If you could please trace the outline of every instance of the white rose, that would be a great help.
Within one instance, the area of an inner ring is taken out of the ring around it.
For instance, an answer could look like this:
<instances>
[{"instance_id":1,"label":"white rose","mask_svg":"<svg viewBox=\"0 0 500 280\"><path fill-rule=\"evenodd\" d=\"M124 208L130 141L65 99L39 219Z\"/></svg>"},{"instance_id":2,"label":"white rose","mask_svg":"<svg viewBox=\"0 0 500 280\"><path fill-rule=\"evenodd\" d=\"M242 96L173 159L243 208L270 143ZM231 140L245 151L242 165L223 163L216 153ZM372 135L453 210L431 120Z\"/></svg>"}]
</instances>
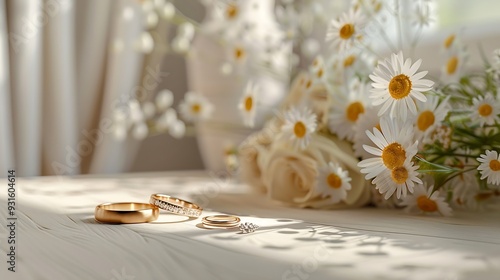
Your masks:
<instances>
[{"instance_id":1,"label":"white rose","mask_svg":"<svg viewBox=\"0 0 500 280\"><path fill-rule=\"evenodd\" d=\"M350 146L347 142L339 140L335 138L329 138L317 134L313 134L311 143L304 151L295 151L289 146L288 142L280 141L276 141L271 145L267 159L262 168L262 181L268 190L268 194L271 199L291 204L298 207L331 208L359 207L369 202L370 196L370 191L365 180L363 175L357 166L358 161L355 157ZM344 202L332 205L330 198L322 198L315 189L317 184L318 171L320 167L327 165L329 161L340 164L344 169L348 171L352 180L351 183L352 189L347 192L347 196Z\"/></svg>"},{"instance_id":2,"label":"white rose","mask_svg":"<svg viewBox=\"0 0 500 280\"><path fill-rule=\"evenodd\" d=\"M239 176L242 181L247 183L252 187L259 192L267 192L267 189L262 180L261 172L263 165L267 158L269 148L276 134L280 129L279 119L276 118L270 121L265 125L264 129L251 135L240 145L238 150L239 160Z\"/></svg>"}]
</instances>

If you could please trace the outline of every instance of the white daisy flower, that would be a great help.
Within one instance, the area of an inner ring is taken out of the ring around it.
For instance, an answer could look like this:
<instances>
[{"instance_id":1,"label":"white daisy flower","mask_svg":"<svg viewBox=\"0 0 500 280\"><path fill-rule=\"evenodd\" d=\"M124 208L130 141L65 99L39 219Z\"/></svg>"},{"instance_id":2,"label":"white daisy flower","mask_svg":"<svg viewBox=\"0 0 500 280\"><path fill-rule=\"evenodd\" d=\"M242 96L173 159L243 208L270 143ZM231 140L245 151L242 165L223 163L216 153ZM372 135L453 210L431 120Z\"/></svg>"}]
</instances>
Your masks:
<instances>
[{"instance_id":1,"label":"white daisy flower","mask_svg":"<svg viewBox=\"0 0 500 280\"><path fill-rule=\"evenodd\" d=\"M427 26L429 26L434 20L432 16L433 16L432 12L431 14L430 3L423 1L425 2L417 3L417 4L415 8L414 19L414 23L420 26L420 28Z\"/></svg>"},{"instance_id":2,"label":"white daisy flower","mask_svg":"<svg viewBox=\"0 0 500 280\"><path fill-rule=\"evenodd\" d=\"M244 64L247 60L248 56L248 49L246 45L241 42L236 42L230 46L229 47L229 57L230 61L238 65Z\"/></svg>"},{"instance_id":3,"label":"white daisy flower","mask_svg":"<svg viewBox=\"0 0 500 280\"><path fill-rule=\"evenodd\" d=\"M410 58L404 60L402 52L396 54L392 54L391 58L379 63L373 74L369 75L373 82L372 85L374 88L369 98L376 99L371 103L375 106L383 104L379 112L379 116L383 115L391 107L390 114L391 118L397 116L403 119L407 119L407 110L409 109L412 114L416 115L416 108L414 100L415 99L425 102L427 99L422 92L431 90L434 83L430 80L422 79L427 73L427 71L417 72L421 63L420 59L413 64Z\"/></svg>"},{"instance_id":4,"label":"white daisy flower","mask_svg":"<svg viewBox=\"0 0 500 280\"><path fill-rule=\"evenodd\" d=\"M196 122L208 118L212 114L213 110L213 105L202 95L192 92L187 92L184 99L179 106L180 112L185 120Z\"/></svg>"},{"instance_id":5,"label":"white daisy flower","mask_svg":"<svg viewBox=\"0 0 500 280\"><path fill-rule=\"evenodd\" d=\"M285 37L288 39L293 40L296 36L299 29L300 22L300 18L298 13L292 5L288 5L284 6L280 5L277 5L275 14L277 20L283 28L285 32Z\"/></svg>"},{"instance_id":6,"label":"white daisy flower","mask_svg":"<svg viewBox=\"0 0 500 280\"><path fill-rule=\"evenodd\" d=\"M425 138L438 127L448 114L449 110L449 95L439 104L439 97L435 96L430 96L426 102L417 101L417 114L415 118L415 135L417 140L422 140Z\"/></svg>"},{"instance_id":7,"label":"white daisy flower","mask_svg":"<svg viewBox=\"0 0 500 280\"><path fill-rule=\"evenodd\" d=\"M353 147L355 156L365 159L369 158L374 156L372 154L367 152L363 147L364 144L372 143L366 132L367 130L371 131L375 128L381 130L379 117L377 115L377 108L373 107L367 107L365 112L360 115L356 125L354 128Z\"/></svg>"},{"instance_id":8,"label":"white daisy flower","mask_svg":"<svg viewBox=\"0 0 500 280\"><path fill-rule=\"evenodd\" d=\"M470 172L465 172L451 179L447 184L448 189L452 191L452 200L453 204L459 207L476 208L475 197L479 191L479 185L477 181L476 172L474 171L468 171Z\"/></svg>"},{"instance_id":9,"label":"white daisy flower","mask_svg":"<svg viewBox=\"0 0 500 280\"><path fill-rule=\"evenodd\" d=\"M284 117L284 123L282 127L283 136L291 141L292 141L294 148L299 149L304 149L308 146L311 139L311 134L315 132L317 126L316 119L316 115L312 113L309 109L305 108L301 110L292 107L289 111L285 112Z\"/></svg>"},{"instance_id":10,"label":"white daisy flower","mask_svg":"<svg viewBox=\"0 0 500 280\"><path fill-rule=\"evenodd\" d=\"M500 64L500 49L496 49L493 51L493 55L494 63L499 64Z\"/></svg>"},{"instance_id":11,"label":"white daisy flower","mask_svg":"<svg viewBox=\"0 0 500 280\"><path fill-rule=\"evenodd\" d=\"M247 85L238 107L242 115L245 125L249 127L254 127L255 122L256 108L257 103L256 98L258 89L256 85L251 82L250 81Z\"/></svg>"},{"instance_id":12,"label":"white daisy flower","mask_svg":"<svg viewBox=\"0 0 500 280\"><path fill-rule=\"evenodd\" d=\"M452 143L451 139L452 131L453 133L452 128L445 125L440 125L442 126L437 126L434 131L432 131L429 135L429 137L424 137L422 141L424 145L425 144L435 145L434 144L440 145L445 149L451 148L450 147Z\"/></svg>"},{"instance_id":13,"label":"white daisy flower","mask_svg":"<svg viewBox=\"0 0 500 280\"><path fill-rule=\"evenodd\" d=\"M321 81L326 78L325 67L325 63L322 57L323 56L317 56L313 61L310 67L310 72L312 76L315 81Z\"/></svg>"},{"instance_id":14,"label":"white daisy flower","mask_svg":"<svg viewBox=\"0 0 500 280\"><path fill-rule=\"evenodd\" d=\"M467 201L466 207L469 209L480 211L488 210L493 206L495 210L496 209L499 202L498 197L498 191L492 190L477 190L472 198L468 200Z\"/></svg>"},{"instance_id":15,"label":"white daisy flower","mask_svg":"<svg viewBox=\"0 0 500 280\"><path fill-rule=\"evenodd\" d=\"M370 74L373 67L371 62L372 58L365 53L361 53L357 51L353 50L351 51L347 51L341 55L335 54L329 57L327 61L325 66L326 74L326 78L329 83L338 85L342 85L346 83L345 81L349 80L353 77L358 75L362 76Z\"/></svg>"},{"instance_id":16,"label":"white daisy flower","mask_svg":"<svg viewBox=\"0 0 500 280\"><path fill-rule=\"evenodd\" d=\"M464 66L467 58L467 53L463 50L456 49L452 51L449 55L445 65L444 64L441 70L441 80L445 83L451 83L458 82L463 73Z\"/></svg>"},{"instance_id":17,"label":"white daisy flower","mask_svg":"<svg viewBox=\"0 0 500 280\"><path fill-rule=\"evenodd\" d=\"M356 0L351 2L351 4L352 8L356 10L360 9L366 14L370 16L373 16L377 14L382 10L385 5L384 0L373 0L369 1L361 0Z\"/></svg>"},{"instance_id":18,"label":"white daisy flower","mask_svg":"<svg viewBox=\"0 0 500 280\"><path fill-rule=\"evenodd\" d=\"M500 122L499 113L500 115L500 106L499 102L495 100L491 93L487 93L484 97L480 96L473 99L473 111L471 115L471 120L478 120L481 126L484 126L485 124L490 125Z\"/></svg>"},{"instance_id":19,"label":"white daisy flower","mask_svg":"<svg viewBox=\"0 0 500 280\"><path fill-rule=\"evenodd\" d=\"M447 50L451 50L453 46L455 46L457 43L456 36L455 34L451 34L444 40L443 45L444 49Z\"/></svg>"},{"instance_id":20,"label":"white daisy flower","mask_svg":"<svg viewBox=\"0 0 500 280\"><path fill-rule=\"evenodd\" d=\"M338 203L343 200L345 200L347 196L347 191L351 189L351 185L350 183L351 179L349 176L348 171L342 169L338 164L330 162L326 167L320 168L318 176L317 185L317 191L323 198L330 197L332 203Z\"/></svg>"},{"instance_id":21,"label":"white daisy flower","mask_svg":"<svg viewBox=\"0 0 500 280\"><path fill-rule=\"evenodd\" d=\"M366 159L358 163L358 166L362 168L361 172L366 174L365 178L370 179L375 177L386 170L392 171L395 168L403 166L407 160L411 160L417 152L418 140L412 144L413 134L413 127L407 124L401 125L395 119L383 118L380 121L381 131L374 127L373 133L367 129L366 133L370 139L377 147L363 145L363 148L369 153L376 156L371 158Z\"/></svg>"},{"instance_id":22,"label":"white daisy flower","mask_svg":"<svg viewBox=\"0 0 500 280\"><path fill-rule=\"evenodd\" d=\"M485 154L481 154L477 159L481 164L476 168L480 171L481 175L480 180L487 178L487 183L496 185L500 185L500 157L497 151L485 150Z\"/></svg>"},{"instance_id":23,"label":"white daisy flower","mask_svg":"<svg viewBox=\"0 0 500 280\"><path fill-rule=\"evenodd\" d=\"M241 13L241 10L237 2L235 1L230 1L225 7L224 12L224 16L226 20L232 21L238 18L238 17Z\"/></svg>"},{"instance_id":24,"label":"white daisy flower","mask_svg":"<svg viewBox=\"0 0 500 280\"><path fill-rule=\"evenodd\" d=\"M493 60L491 64L491 67L487 69L487 72L492 74L495 80L496 79L500 79L500 49L496 49L493 53Z\"/></svg>"},{"instance_id":25,"label":"white daisy flower","mask_svg":"<svg viewBox=\"0 0 500 280\"><path fill-rule=\"evenodd\" d=\"M362 38L361 32L363 20L360 10L351 9L347 13L343 13L338 20L332 20L329 25L326 37L326 41L332 41L333 46L337 48L341 51L344 51L351 48L356 41Z\"/></svg>"},{"instance_id":26,"label":"white daisy flower","mask_svg":"<svg viewBox=\"0 0 500 280\"><path fill-rule=\"evenodd\" d=\"M347 97L343 96L339 96L334 104L332 113L329 118L329 126L330 132L337 134L340 139L346 139L352 141L355 133L354 129L359 118L365 111L368 106L366 102L366 98L369 94L370 86L369 84L365 84L356 79L351 83L349 92Z\"/></svg>"},{"instance_id":27,"label":"white daisy flower","mask_svg":"<svg viewBox=\"0 0 500 280\"><path fill-rule=\"evenodd\" d=\"M406 211L410 212L431 213L429 214L438 213L444 216L452 216L452 210L445 201L443 197L439 195L439 191L432 192L433 186L430 186L426 191L426 187L423 185L416 185L413 194L406 197L403 200L402 206L406 206Z\"/></svg>"},{"instance_id":28,"label":"white daisy flower","mask_svg":"<svg viewBox=\"0 0 500 280\"><path fill-rule=\"evenodd\" d=\"M402 166L398 166L390 170L388 168L378 175L373 179L372 183L376 185L376 189L378 189L381 194L385 194L384 199L389 199L395 192L398 199L406 197L408 192L413 193L414 189L415 183L420 184L424 183L418 177L418 171L417 173L418 166L414 166L412 161L409 158Z\"/></svg>"}]
</instances>

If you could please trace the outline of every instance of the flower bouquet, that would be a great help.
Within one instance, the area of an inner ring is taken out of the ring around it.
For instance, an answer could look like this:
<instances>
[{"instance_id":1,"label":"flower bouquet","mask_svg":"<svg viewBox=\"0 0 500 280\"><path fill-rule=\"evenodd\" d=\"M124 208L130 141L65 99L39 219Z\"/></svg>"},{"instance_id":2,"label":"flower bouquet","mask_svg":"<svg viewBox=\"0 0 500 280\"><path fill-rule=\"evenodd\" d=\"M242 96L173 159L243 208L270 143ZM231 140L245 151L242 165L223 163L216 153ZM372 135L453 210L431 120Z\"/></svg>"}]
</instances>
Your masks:
<instances>
[{"instance_id":1,"label":"flower bouquet","mask_svg":"<svg viewBox=\"0 0 500 280\"><path fill-rule=\"evenodd\" d=\"M500 203L500 108L499 97L500 52L496 51L492 60L485 60L484 70L474 73L467 73L464 67L467 57L467 50L456 33L444 39L440 56L445 58L441 79L429 78L428 71L421 69L422 60L412 57L423 30L430 22L429 1L417 1L405 12L398 1L360 1L353 3L345 13L330 21L325 40L331 45L327 55L318 55L306 70L297 74L290 86L290 90L275 117L267 122L262 130L250 136L239 148L241 178L256 189L267 194L271 199L298 207L331 208L359 207L370 203L382 207L405 207L408 211L449 216L453 209L463 208L472 209L494 207ZM391 55L382 56L382 44L391 51Z\"/></svg>"}]
</instances>

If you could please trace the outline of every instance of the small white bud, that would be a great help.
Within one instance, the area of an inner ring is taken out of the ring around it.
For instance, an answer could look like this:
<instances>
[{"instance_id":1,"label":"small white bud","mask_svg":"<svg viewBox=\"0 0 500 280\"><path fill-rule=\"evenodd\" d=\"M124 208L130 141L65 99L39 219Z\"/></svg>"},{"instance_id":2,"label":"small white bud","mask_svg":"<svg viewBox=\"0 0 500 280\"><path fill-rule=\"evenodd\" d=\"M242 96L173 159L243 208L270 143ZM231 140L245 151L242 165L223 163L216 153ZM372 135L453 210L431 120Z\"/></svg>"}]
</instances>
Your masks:
<instances>
[{"instance_id":1,"label":"small white bud","mask_svg":"<svg viewBox=\"0 0 500 280\"><path fill-rule=\"evenodd\" d=\"M144 53L149 53L153 50L154 46L154 42L153 38L149 32L144 32L140 35L142 36L137 40L135 45L137 50Z\"/></svg>"},{"instance_id":2,"label":"small white bud","mask_svg":"<svg viewBox=\"0 0 500 280\"><path fill-rule=\"evenodd\" d=\"M147 125L143 122L140 122L135 125L132 130L132 135L135 139L140 140L142 140L146 138L148 134L148 129Z\"/></svg>"},{"instance_id":3,"label":"small white bud","mask_svg":"<svg viewBox=\"0 0 500 280\"><path fill-rule=\"evenodd\" d=\"M169 131L171 136L178 139L183 137L185 134L186 128L184 122L178 120L171 126Z\"/></svg>"},{"instance_id":4,"label":"small white bud","mask_svg":"<svg viewBox=\"0 0 500 280\"><path fill-rule=\"evenodd\" d=\"M174 99L173 94L170 90L166 89L162 89L157 95L155 99L156 107L157 105L158 110L162 111L172 106Z\"/></svg>"},{"instance_id":5,"label":"small white bud","mask_svg":"<svg viewBox=\"0 0 500 280\"><path fill-rule=\"evenodd\" d=\"M185 22L180 25L178 29L178 34L187 39L190 40L193 38L195 31L194 27L191 23L187 22Z\"/></svg>"},{"instance_id":6,"label":"small white bud","mask_svg":"<svg viewBox=\"0 0 500 280\"><path fill-rule=\"evenodd\" d=\"M168 20L172 19L175 15L176 12L175 7L172 3L168 2L162 7L161 6L160 13L161 17L167 20Z\"/></svg>"},{"instance_id":7,"label":"small white bud","mask_svg":"<svg viewBox=\"0 0 500 280\"><path fill-rule=\"evenodd\" d=\"M157 12L151 12L147 14L146 19L146 27L149 29L151 29L157 26L159 19L157 14L155 13Z\"/></svg>"},{"instance_id":8,"label":"small white bud","mask_svg":"<svg viewBox=\"0 0 500 280\"><path fill-rule=\"evenodd\" d=\"M112 128L113 135L115 139L119 140L117 141L122 141L126 139L127 133L127 129L126 125L122 124L117 124L115 123Z\"/></svg>"},{"instance_id":9,"label":"small white bud","mask_svg":"<svg viewBox=\"0 0 500 280\"><path fill-rule=\"evenodd\" d=\"M142 110L145 118L148 119L152 118L155 115L156 111L155 105L151 102L145 102L142 106Z\"/></svg>"}]
</instances>

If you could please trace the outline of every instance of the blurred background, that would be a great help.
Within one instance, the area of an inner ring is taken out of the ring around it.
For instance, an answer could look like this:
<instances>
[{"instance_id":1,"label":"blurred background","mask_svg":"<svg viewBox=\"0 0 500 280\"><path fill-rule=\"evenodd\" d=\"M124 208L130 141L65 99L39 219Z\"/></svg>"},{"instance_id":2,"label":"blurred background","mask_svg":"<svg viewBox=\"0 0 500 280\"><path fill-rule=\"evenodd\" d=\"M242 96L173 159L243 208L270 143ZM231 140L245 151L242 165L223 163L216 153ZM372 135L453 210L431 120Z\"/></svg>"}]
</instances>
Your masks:
<instances>
[{"instance_id":1,"label":"blurred background","mask_svg":"<svg viewBox=\"0 0 500 280\"><path fill-rule=\"evenodd\" d=\"M285 7L294 1L251 0L247 1L203 0L164 1L114 0L0 0L0 170L15 168L20 176L61 175L224 168L224 157L247 135L261 127L283 96L294 73L290 68L309 64L315 53L328 52L324 46L324 31L326 24L349 6L349 1L298 0L304 11L323 19L312 23L311 34L304 42L274 45L268 42L273 38L264 35L250 41L259 46L246 47L238 34L233 36L234 41L243 44L248 52L264 52L260 46L272 48L272 57L291 57L274 63L274 71L287 74L263 77L252 68L242 67L236 62L226 63L228 48L237 48L230 42L222 48L213 44L219 34L218 25L232 26L231 18L246 9L252 11L247 19L241 22L242 28L261 28L287 37L286 21L275 13L279 5ZM430 71L431 76L438 77L443 65L437 54L447 36L455 33L470 50L467 62L471 71L483 65L480 49L489 56L500 44L500 1L439 0L429 3L430 22L422 34L419 45L413 57L423 59L422 68ZM237 115L237 107L227 105L228 100L238 100L249 79L259 80L265 89L267 104L254 128L245 128ZM191 125L177 112L186 92L193 90L214 97L216 115L202 124ZM415 14L408 1L400 1L409 16ZM318 12L314 8L327 1L331 10ZM148 116L156 118L156 123L147 122ZM301 59L297 65L293 53ZM126 127L116 125L128 121ZM224 122L224 130L216 127ZM128 108L124 115L120 108Z\"/></svg>"}]
</instances>

